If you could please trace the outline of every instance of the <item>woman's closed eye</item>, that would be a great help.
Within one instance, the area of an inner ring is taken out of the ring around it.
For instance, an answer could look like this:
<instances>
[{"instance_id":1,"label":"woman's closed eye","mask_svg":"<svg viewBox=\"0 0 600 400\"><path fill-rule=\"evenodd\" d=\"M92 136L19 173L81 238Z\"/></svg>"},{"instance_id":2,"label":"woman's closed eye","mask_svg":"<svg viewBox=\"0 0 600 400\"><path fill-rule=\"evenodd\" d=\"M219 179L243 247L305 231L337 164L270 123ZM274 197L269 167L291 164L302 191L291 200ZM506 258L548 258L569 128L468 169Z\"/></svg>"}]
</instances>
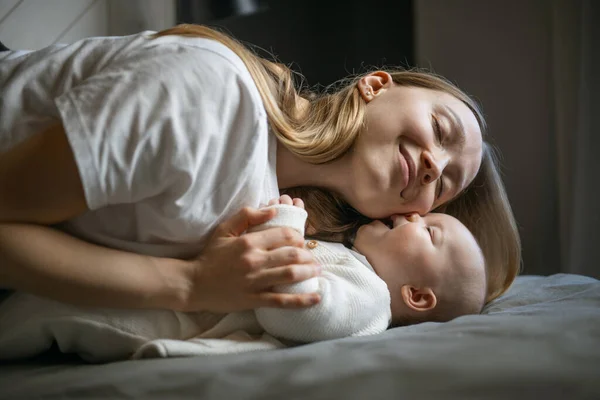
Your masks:
<instances>
[{"instance_id":1,"label":"woman's closed eye","mask_svg":"<svg viewBox=\"0 0 600 400\"><path fill-rule=\"evenodd\" d=\"M435 135L439 145L441 146L443 142L443 134L439 120L435 115L432 116L433 122L433 124Z\"/></svg>"},{"instance_id":2,"label":"woman's closed eye","mask_svg":"<svg viewBox=\"0 0 600 400\"><path fill-rule=\"evenodd\" d=\"M442 146L443 144L443 134L442 130L441 125L438 118L434 115L432 115L433 126L435 134L437 140L439 145ZM436 185L436 199L441 199L444 189L444 185L443 181L442 176L440 176Z\"/></svg>"},{"instance_id":3,"label":"woman's closed eye","mask_svg":"<svg viewBox=\"0 0 600 400\"><path fill-rule=\"evenodd\" d=\"M438 199L439 200L442 196L444 188L443 179L441 175L438 179L438 180L436 188L436 199Z\"/></svg>"}]
</instances>

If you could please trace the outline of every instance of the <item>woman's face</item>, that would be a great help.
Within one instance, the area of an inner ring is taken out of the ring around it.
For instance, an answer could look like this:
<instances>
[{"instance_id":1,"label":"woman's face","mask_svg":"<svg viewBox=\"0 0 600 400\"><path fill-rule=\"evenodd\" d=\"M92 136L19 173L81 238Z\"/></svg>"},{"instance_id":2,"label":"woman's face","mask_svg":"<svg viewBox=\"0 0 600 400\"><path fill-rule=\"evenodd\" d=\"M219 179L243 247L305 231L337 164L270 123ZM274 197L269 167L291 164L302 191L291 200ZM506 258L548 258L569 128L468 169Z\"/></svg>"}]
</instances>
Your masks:
<instances>
[{"instance_id":1,"label":"woman's face","mask_svg":"<svg viewBox=\"0 0 600 400\"><path fill-rule=\"evenodd\" d=\"M377 72L360 79L358 89L366 102L366 127L346 156L351 165L351 174L342 193L350 204L363 214L372 218L384 218L394 214L416 212L422 215L456 197L474 178L480 166L482 155L482 140L480 128L473 112L462 102L448 93L415 87L400 86L393 83L389 74L382 72Z\"/></svg>"}]
</instances>

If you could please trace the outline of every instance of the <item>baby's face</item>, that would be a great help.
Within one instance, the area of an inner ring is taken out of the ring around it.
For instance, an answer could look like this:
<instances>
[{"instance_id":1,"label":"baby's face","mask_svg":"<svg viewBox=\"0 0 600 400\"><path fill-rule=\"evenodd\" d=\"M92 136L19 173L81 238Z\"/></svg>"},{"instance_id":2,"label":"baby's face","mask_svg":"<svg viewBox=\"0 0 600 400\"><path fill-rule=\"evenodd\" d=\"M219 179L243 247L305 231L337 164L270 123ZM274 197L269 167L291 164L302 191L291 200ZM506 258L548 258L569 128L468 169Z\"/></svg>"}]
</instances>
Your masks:
<instances>
[{"instance_id":1,"label":"baby's face","mask_svg":"<svg viewBox=\"0 0 600 400\"><path fill-rule=\"evenodd\" d=\"M354 244L357 250L366 257L376 272L386 283L391 293L399 293L402 286L407 283L408 278L421 280L425 285L432 285L432 282L439 282L447 271L451 273L453 269L465 266L480 265L483 269L483 260L480 249L470 231L456 219L446 214L430 213L424 217L414 214L393 216L391 227L378 220L359 228Z\"/></svg>"}]
</instances>

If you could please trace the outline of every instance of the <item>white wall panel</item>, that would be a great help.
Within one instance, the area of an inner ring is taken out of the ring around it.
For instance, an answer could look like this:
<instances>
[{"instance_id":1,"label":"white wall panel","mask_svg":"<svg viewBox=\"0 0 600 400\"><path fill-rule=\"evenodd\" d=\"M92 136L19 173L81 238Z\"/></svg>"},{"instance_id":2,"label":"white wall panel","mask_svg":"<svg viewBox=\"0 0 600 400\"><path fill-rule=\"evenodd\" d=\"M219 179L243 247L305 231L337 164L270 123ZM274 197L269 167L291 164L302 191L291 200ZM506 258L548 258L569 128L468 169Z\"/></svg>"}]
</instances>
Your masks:
<instances>
[{"instance_id":1,"label":"white wall panel","mask_svg":"<svg viewBox=\"0 0 600 400\"><path fill-rule=\"evenodd\" d=\"M59 37L54 41L58 43L71 43L86 37L97 36L104 36L108 35L108 9L107 0L96 0L88 10L84 13L82 17L75 21L73 25Z\"/></svg>"},{"instance_id":2,"label":"white wall panel","mask_svg":"<svg viewBox=\"0 0 600 400\"><path fill-rule=\"evenodd\" d=\"M32 49L39 49L52 43L78 19L82 16L95 0L23 0L0 25L0 40L9 48Z\"/></svg>"},{"instance_id":3,"label":"white wall panel","mask_svg":"<svg viewBox=\"0 0 600 400\"><path fill-rule=\"evenodd\" d=\"M22 2L22 0L0 0L0 21L1 21L6 17L8 13L10 13L19 2Z\"/></svg>"}]
</instances>

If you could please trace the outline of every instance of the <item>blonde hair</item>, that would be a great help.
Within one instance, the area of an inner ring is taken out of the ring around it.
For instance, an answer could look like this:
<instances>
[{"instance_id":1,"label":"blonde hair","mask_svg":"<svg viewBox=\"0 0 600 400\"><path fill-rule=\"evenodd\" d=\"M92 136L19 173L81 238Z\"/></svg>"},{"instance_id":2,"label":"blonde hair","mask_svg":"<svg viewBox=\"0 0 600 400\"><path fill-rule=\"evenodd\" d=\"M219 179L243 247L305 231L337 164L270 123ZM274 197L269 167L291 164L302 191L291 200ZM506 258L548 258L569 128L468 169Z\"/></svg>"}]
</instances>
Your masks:
<instances>
[{"instance_id":1,"label":"blonde hair","mask_svg":"<svg viewBox=\"0 0 600 400\"><path fill-rule=\"evenodd\" d=\"M328 87L321 95L307 90L300 83L296 89L295 74L287 67L258 56L249 48L227 35L205 26L184 24L159 32L156 36L174 35L209 38L222 43L238 55L245 64L254 80L264 104L272 130L281 144L302 160L315 164L327 163L338 158L347 152L363 129L366 118L366 105L360 95L356 84L361 76L346 79ZM445 207L443 211L453 215L469 228L480 243L485 257L489 264L488 300L495 298L506 290L517 275L520 264L520 242L513 215L498 170L498 166L490 145L486 144L484 148L482 166L472 185L462 194ZM287 188L281 192L303 199L309 212L309 224L316 238L343 241L346 235L369 220L356 211L336 193L317 187ZM485 140L486 124L478 105L467 95L447 80L434 74L413 70L388 70L395 84L447 92L465 103L476 116ZM298 112L297 100L299 96L309 100L309 104L302 118Z\"/></svg>"}]
</instances>

